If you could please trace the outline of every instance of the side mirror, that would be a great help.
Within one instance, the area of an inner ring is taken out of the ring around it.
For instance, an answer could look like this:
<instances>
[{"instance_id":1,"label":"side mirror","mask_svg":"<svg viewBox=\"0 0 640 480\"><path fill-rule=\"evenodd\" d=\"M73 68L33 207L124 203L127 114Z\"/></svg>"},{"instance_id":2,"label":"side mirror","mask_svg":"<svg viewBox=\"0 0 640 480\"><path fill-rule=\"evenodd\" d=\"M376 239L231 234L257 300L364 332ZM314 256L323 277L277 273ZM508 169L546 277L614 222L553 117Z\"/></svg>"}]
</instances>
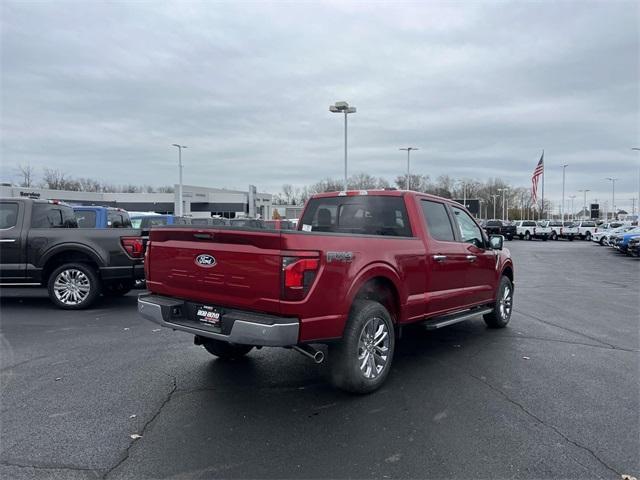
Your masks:
<instances>
[{"instance_id":1,"label":"side mirror","mask_svg":"<svg viewBox=\"0 0 640 480\"><path fill-rule=\"evenodd\" d=\"M502 250L503 248L504 240L504 236L500 235L491 235L489 239L490 247L491 249L496 250Z\"/></svg>"}]
</instances>

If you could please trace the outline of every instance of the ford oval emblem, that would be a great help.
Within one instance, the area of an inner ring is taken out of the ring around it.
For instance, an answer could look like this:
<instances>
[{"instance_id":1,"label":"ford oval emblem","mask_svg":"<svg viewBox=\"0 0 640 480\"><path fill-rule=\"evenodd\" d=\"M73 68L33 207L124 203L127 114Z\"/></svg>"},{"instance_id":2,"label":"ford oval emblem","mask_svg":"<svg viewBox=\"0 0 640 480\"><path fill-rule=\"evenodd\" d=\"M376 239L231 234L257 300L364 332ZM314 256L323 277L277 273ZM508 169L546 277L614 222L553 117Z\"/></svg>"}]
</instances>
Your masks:
<instances>
[{"instance_id":1,"label":"ford oval emblem","mask_svg":"<svg viewBox=\"0 0 640 480\"><path fill-rule=\"evenodd\" d=\"M195 258L195 262L198 266L210 268L208 267L214 267L217 263L216 259L212 255L206 254L200 254Z\"/></svg>"}]
</instances>

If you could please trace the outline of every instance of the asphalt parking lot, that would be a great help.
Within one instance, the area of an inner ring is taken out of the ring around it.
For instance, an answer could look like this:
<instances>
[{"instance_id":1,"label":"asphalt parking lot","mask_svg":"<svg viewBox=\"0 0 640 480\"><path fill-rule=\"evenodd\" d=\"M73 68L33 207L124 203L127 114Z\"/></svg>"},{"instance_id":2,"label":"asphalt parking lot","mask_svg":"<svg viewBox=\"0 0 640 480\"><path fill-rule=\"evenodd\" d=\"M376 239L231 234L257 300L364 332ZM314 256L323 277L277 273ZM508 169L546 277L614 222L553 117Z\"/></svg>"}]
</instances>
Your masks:
<instances>
[{"instance_id":1,"label":"asphalt parking lot","mask_svg":"<svg viewBox=\"0 0 640 480\"><path fill-rule=\"evenodd\" d=\"M55 310L42 290L4 290L1 301L2 371L0 477L9 478L435 478L611 478L640 473L639 367L640 262L586 242L507 242L516 262L516 294L514 315L508 329L488 331L480 317L433 333L418 327L407 330L398 347L391 375L381 390L368 396L353 396L333 389L327 381L325 365L316 366L296 352L280 349L254 350L246 359L231 364L216 360L186 334L162 330L137 316L135 293L81 313Z\"/></svg>"}]
</instances>

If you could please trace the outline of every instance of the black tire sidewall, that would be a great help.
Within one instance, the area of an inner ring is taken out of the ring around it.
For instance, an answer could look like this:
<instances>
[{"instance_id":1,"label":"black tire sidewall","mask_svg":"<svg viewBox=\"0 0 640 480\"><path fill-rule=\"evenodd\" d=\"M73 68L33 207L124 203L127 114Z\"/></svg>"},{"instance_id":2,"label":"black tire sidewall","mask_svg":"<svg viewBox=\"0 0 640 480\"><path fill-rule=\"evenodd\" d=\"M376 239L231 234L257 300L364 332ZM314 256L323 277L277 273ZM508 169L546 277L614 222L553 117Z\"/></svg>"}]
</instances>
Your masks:
<instances>
[{"instance_id":1,"label":"black tire sidewall","mask_svg":"<svg viewBox=\"0 0 640 480\"><path fill-rule=\"evenodd\" d=\"M60 308L70 310L79 310L87 308L92 305L100 294L101 290L101 283L97 273L94 268L89 265L81 263L68 263L60 266L55 269L48 278L47 284L48 294L51 301ZM76 305L69 305L65 304L58 299L55 294L54 289L55 280L62 271L73 269L80 270L86 275L90 283L90 291L86 298L80 303Z\"/></svg>"},{"instance_id":2,"label":"black tire sidewall","mask_svg":"<svg viewBox=\"0 0 640 480\"><path fill-rule=\"evenodd\" d=\"M514 290L513 285L509 278L503 275L500 280L494 308L492 312L484 316L485 323L491 328L503 328L507 326L513 313ZM500 301L506 286L511 287L512 307L511 314L507 320L505 321L499 313Z\"/></svg>"},{"instance_id":3,"label":"black tire sidewall","mask_svg":"<svg viewBox=\"0 0 640 480\"><path fill-rule=\"evenodd\" d=\"M329 358L331 365L331 374L334 385L349 392L361 394L369 393L379 388L384 382L389 374L395 350L395 333L394 326L389 313L383 305L377 302L369 300L356 301L352 308L349 319L345 327L342 339L338 344L330 346ZM375 316L383 320L387 327L389 335L389 346L388 359L384 369L379 376L373 379L365 378L359 368L358 353L358 343L362 330L368 321Z\"/></svg>"}]
</instances>

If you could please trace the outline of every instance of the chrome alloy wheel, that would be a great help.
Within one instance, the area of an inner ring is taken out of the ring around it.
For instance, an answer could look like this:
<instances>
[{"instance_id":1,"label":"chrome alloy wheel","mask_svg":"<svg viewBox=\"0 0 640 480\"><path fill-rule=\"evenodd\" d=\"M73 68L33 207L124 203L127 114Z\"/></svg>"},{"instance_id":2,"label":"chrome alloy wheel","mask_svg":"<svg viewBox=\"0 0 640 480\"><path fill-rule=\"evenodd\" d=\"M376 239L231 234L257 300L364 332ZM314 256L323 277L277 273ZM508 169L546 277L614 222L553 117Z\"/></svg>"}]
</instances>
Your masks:
<instances>
[{"instance_id":1,"label":"chrome alloy wheel","mask_svg":"<svg viewBox=\"0 0 640 480\"><path fill-rule=\"evenodd\" d=\"M68 269L59 273L55 280L53 290L58 300L65 305L77 305L81 303L86 299L90 292L91 286L89 278L81 271L77 269Z\"/></svg>"},{"instance_id":2,"label":"chrome alloy wheel","mask_svg":"<svg viewBox=\"0 0 640 480\"><path fill-rule=\"evenodd\" d=\"M503 320L509 320L512 312L513 296L512 288L506 285L502 293L502 296L499 300L499 309L500 315Z\"/></svg>"},{"instance_id":3,"label":"chrome alloy wheel","mask_svg":"<svg viewBox=\"0 0 640 480\"><path fill-rule=\"evenodd\" d=\"M370 318L362 329L358 343L358 358L360 371L365 378L369 379L373 379L379 376L385 368L389 359L389 333L387 325L381 318L377 317Z\"/></svg>"}]
</instances>

